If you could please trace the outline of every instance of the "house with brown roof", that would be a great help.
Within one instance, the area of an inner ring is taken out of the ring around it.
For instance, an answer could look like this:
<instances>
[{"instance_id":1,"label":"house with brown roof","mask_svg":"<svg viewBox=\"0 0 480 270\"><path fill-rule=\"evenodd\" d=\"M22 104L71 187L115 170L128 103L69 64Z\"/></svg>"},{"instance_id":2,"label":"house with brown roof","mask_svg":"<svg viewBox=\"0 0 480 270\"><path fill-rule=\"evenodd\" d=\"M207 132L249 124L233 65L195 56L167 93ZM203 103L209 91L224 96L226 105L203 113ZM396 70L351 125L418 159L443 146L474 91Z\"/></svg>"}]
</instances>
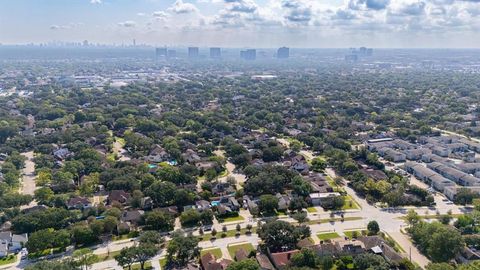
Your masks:
<instances>
[{"instance_id":1,"label":"house with brown roof","mask_svg":"<svg viewBox=\"0 0 480 270\"><path fill-rule=\"evenodd\" d=\"M245 249L241 248L237 250L236 249L235 255L235 259L236 261L240 261L248 259L248 255Z\"/></svg>"},{"instance_id":2,"label":"house with brown roof","mask_svg":"<svg viewBox=\"0 0 480 270\"><path fill-rule=\"evenodd\" d=\"M269 259L267 255L261 253L257 253L256 258L257 262L259 263L260 267L261 270L275 270L274 266L272 264Z\"/></svg>"},{"instance_id":3,"label":"house with brown roof","mask_svg":"<svg viewBox=\"0 0 480 270\"><path fill-rule=\"evenodd\" d=\"M88 198L82 197L71 197L67 203L67 206L69 210L72 209L78 209L80 210L91 207L92 205Z\"/></svg>"},{"instance_id":4,"label":"house with brown roof","mask_svg":"<svg viewBox=\"0 0 480 270\"><path fill-rule=\"evenodd\" d=\"M218 261L217 260L213 254L209 252L208 252L202 256L201 257L200 262L201 260L202 269L205 270L224 270L233 262L231 261L226 259L222 259Z\"/></svg>"},{"instance_id":5,"label":"house with brown roof","mask_svg":"<svg viewBox=\"0 0 480 270\"><path fill-rule=\"evenodd\" d=\"M363 243L367 252L370 252L378 255L382 255L386 260L394 262L399 262L404 258L386 243L384 239L378 236L362 236L357 238L357 240Z\"/></svg>"},{"instance_id":6,"label":"house with brown roof","mask_svg":"<svg viewBox=\"0 0 480 270\"><path fill-rule=\"evenodd\" d=\"M112 190L109 195L107 199L107 203L110 204L111 204L115 201L121 203L121 204L125 204L128 202L130 198L130 194L122 190Z\"/></svg>"},{"instance_id":7,"label":"house with brown roof","mask_svg":"<svg viewBox=\"0 0 480 270\"><path fill-rule=\"evenodd\" d=\"M289 265L290 261L293 256L294 255L300 252L299 250L293 250L291 251L280 252L274 253L269 253L270 259L276 269L281 269Z\"/></svg>"}]
</instances>

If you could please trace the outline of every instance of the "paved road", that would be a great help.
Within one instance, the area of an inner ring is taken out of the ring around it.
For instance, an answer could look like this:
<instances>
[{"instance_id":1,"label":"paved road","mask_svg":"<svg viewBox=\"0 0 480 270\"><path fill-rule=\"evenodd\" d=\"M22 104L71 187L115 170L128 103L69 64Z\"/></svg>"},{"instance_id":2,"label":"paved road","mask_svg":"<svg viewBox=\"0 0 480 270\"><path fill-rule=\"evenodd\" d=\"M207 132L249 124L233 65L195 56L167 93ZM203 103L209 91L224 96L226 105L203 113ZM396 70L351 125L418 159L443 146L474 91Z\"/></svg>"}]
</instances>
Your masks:
<instances>
[{"instance_id":1,"label":"paved road","mask_svg":"<svg viewBox=\"0 0 480 270\"><path fill-rule=\"evenodd\" d=\"M33 161L34 155L34 151L29 151L31 152L26 152L21 154L28 159L25 162L25 166L22 170L22 181L19 193L26 195L31 195L33 196L36 189L37 189L36 184L35 177L36 179L35 172L35 164ZM23 209L32 207L37 205L37 202L33 200L30 204L21 206L20 208Z\"/></svg>"},{"instance_id":2,"label":"paved road","mask_svg":"<svg viewBox=\"0 0 480 270\"><path fill-rule=\"evenodd\" d=\"M23 174L22 179L22 183L20 192L23 194L30 195L34 195L34 191L36 190L35 173L35 165L33 161L34 155L33 151L29 151L31 152L26 152L21 154L28 159L25 162L25 166L22 171Z\"/></svg>"},{"instance_id":3,"label":"paved road","mask_svg":"<svg viewBox=\"0 0 480 270\"><path fill-rule=\"evenodd\" d=\"M120 161L129 161L130 159L130 157L126 156L126 151L123 147L122 143L120 143L118 139L115 139L115 140L113 144L113 153L115 153L118 157Z\"/></svg>"},{"instance_id":4,"label":"paved road","mask_svg":"<svg viewBox=\"0 0 480 270\"><path fill-rule=\"evenodd\" d=\"M227 179L226 178L230 176L234 177L236 184L237 189L241 189L243 184L246 180L246 176L243 174L235 172L235 165L232 163L227 159L226 164L226 169L228 173L228 175L219 179L219 181L223 181ZM226 158L225 157L225 151L223 150L218 150L214 151L215 155Z\"/></svg>"}]
</instances>

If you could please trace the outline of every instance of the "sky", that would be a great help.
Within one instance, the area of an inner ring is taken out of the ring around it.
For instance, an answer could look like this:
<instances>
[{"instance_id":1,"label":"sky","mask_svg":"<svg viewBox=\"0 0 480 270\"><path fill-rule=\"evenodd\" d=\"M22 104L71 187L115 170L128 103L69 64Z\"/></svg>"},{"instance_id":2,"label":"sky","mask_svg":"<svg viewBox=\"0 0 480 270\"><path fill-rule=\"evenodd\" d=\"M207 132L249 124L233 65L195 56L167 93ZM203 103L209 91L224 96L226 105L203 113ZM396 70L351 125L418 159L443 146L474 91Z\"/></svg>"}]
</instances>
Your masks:
<instances>
[{"instance_id":1,"label":"sky","mask_svg":"<svg viewBox=\"0 0 480 270\"><path fill-rule=\"evenodd\" d=\"M377 48L480 48L480 0L0 0L0 44L44 43L53 41L80 42L87 40L91 43L116 44L132 44L134 38L137 44L146 44L158 46L241 47L273 48L283 46L306 48L331 48L367 46Z\"/></svg>"}]
</instances>

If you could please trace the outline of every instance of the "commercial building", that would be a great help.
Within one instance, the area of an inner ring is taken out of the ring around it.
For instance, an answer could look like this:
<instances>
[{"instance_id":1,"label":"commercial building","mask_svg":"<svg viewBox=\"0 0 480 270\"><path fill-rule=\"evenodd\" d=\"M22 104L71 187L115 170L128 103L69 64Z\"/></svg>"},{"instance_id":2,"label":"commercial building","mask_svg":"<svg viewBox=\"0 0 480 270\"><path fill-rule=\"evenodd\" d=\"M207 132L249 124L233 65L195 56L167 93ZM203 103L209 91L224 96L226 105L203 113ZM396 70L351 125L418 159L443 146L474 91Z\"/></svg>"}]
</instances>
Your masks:
<instances>
[{"instance_id":1,"label":"commercial building","mask_svg":"<svg viewBox=\"0 0 480 270\"><path fill-rule=\"evenodd\" d=\"M188 50L188 57L191 58L198 58L199 56L199 48L197 47L189 47Z\"/></svg>"},{"instance_id":2,"label":"commercial building","mask_svg":"<svg viewBox=\"0 0 480 270\"><path fill-rule=\"evenodd\" d=\"M211 48L210 49L210 58L215 59L221 58L221 48L217 47L213 47Z\"/></svg>"},{"instance_id":3,"label":"commercial building","mask_svg":"<svg viewBox=\"0 0 480 270\"><path fill-rule=\"evenodd\" d=\"M244 50L240 51L240 55L241 59L253 61L254 60L256 60L256 50L254 49L247 49L249 50Z\"/></svg>"},{"instance_id":4,"label":"commercial building","mask_svg":"<svg viewBox=\"0 0 480 270\"><path fill-rule=\"evenodd\" d=\"M280 59L285 59L289 58L290 54L289 53L289 48L287 47L282 47L277 50L277 58Z\"/></svg>"}]
</instances>

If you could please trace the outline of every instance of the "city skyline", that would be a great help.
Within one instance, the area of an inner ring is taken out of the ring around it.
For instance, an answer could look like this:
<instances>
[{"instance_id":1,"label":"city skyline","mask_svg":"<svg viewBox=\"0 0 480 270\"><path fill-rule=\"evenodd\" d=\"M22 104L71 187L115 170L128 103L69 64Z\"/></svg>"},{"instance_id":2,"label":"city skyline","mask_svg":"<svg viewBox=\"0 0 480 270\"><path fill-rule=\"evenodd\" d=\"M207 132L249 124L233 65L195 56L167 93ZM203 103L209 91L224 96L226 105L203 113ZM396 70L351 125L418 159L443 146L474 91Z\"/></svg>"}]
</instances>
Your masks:
<instances>
[{"instance_id":1,"label":"city skyline","mask_svg":"<svg viewBox=\"0 0 480 270\"><path fill-rule=\"evenodd\" d=\"M46 43L51 41L80 42L86 40L94 44L131 44L135 38L136 43L154 46L239 47L273 48L283 46L294 48L326 48L366 46L380 48L478 48L480 37L480 2L473 0L456 1L450 0L332 0L319 1L311 0L148 0L72 0L66 1L50 0L28 1L30 0L0 1L0 44Z\"/></svg>"}]
</instances>

